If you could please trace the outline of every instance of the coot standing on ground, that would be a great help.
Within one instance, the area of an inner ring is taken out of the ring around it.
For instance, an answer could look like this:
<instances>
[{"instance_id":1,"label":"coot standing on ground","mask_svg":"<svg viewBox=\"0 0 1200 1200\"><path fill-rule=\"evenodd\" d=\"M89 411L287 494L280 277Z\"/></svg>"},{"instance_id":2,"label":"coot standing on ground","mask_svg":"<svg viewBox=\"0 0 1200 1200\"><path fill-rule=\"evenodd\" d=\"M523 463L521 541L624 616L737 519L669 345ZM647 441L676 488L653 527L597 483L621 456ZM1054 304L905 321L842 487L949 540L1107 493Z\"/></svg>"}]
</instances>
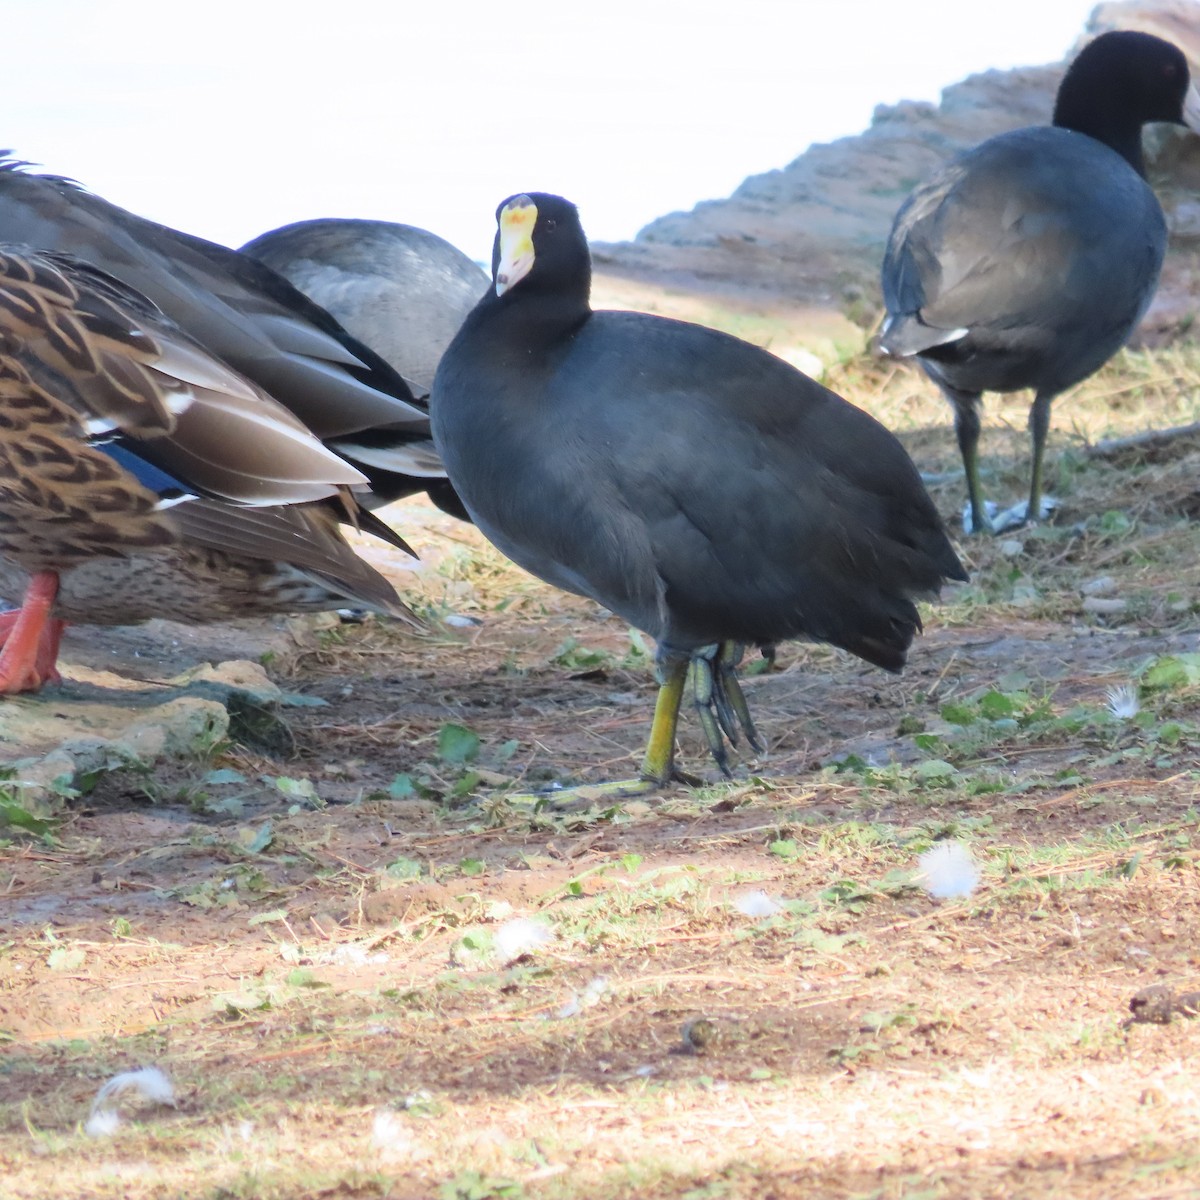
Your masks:
<instances>
[{"instance_id":1,"label":"coot standing on ground","mask_svg":"<svg viewBox=\"0 0 1200 1200\"><path fill-rule=\"evenodd\" d=\"M499 207L493 282L442 358L431 397L434 436L450 477L479 528L507 555L536 576L602 604L657 640L660 692L639 782L612 786L646 791L674 777L675 730L691 663L695 705L717 764L727 765L723 735L736 742L737 726L761 749L734 671L744 644L768 648L787 637L827 641L889 670L899 671L920 621L914 601L965 575L913 464L896 439L880 423L766 351L711 329L661 317L590 309L590 257L575 207L561 197L537 193L514 196Z\"/></svg>"},{"instance_id":2,"label":"coot standing on ground","mask_svg":"<svg viewBox=\"0 0 1200 1200\"><path fill-rule=\"evenodd\" d=\"M1166 245L1166 227L1161 208L1145 181L1140 134L1145 123L1160 121L1200 127L1200 97L1190 88L1187 61L1175 46L1149 34L1119 30L1096 37L1074 59L1059 88L1051 126L1026 128L999 135L960 155L912 193L896 215L883 266L882 283L887 315L878 344L883 352L898 357L915 356L954 408L956 433L965 469L972 528L991 530L979 482L978 454L981 392L1036 389L1029 420L1033 448L1029 500L1005 525L1042 516L1042 461L1053 397L1097 370L1127 341L1154 295Z\"/></svg>"}]
</instances>

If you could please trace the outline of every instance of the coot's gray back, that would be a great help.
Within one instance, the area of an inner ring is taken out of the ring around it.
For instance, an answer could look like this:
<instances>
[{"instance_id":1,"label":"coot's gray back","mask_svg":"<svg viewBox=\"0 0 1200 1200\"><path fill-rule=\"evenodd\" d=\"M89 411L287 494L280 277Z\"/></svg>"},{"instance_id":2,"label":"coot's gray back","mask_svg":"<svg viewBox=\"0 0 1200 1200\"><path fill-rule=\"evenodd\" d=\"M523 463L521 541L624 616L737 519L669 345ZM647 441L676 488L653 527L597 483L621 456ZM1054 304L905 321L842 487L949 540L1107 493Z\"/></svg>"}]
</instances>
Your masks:
<instances>
[{"instance_id":1,"label":"coot's gray back","mask_svg":"<svg viewBox=\"0 0 1200 1200\"><path fill-rule=\"evenodd\" d=\"M956 158L910 196L896 216L884 260L881 282L888 311L877 343L883 352L898 357L915 356L952 404L970 504L969 528L993 530L1043 517L1042 470L1051 405L1056 395L1096 371L1129 338L1155 292L1167 240L1162 212L1145 181L1140 132L1146 123L1162 121L1200 128L1200 96L1192 86L1186 58L1178 47L1151 35L1119 29L1096 37L1073 60L1057 93L1052 127L1036 127L1001 135ZM1006 392L1028 387L1036 391L1029 418L1032 452L1028 503L1003 514L994 526L983 501L978 458L981 393Z\"/></svg>"},{"instance_id":2,"label":"coot's gray back","mask_svg":"<svg viewBox=\"0 0 1200 1200\"><path fill-rule=\"evenodd\" d=\"M484 269L447 241L421 228L385 221L331 218L298 222L261 235L240 249L278 272L318 304L333 314L351 333L389 361L419 395L428 395L440 356L490 281Z\"/></svg>"}]
</instances>

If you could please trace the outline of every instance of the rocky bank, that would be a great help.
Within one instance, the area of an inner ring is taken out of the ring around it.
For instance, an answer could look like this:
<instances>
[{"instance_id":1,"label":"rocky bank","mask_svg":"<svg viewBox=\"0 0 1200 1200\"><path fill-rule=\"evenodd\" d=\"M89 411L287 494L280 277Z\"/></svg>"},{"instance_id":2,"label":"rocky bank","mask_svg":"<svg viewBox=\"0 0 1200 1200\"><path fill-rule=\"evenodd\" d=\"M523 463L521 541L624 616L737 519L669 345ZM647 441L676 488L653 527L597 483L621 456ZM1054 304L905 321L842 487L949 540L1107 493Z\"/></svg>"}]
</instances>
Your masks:
<instances>
[{"instance_id":1,"label":"rocky bank","mask_svg":"<svg viewBox=\"0 0 1200 1200\"><path fill-rule=\"evenodd\" d=\"M786 167L746 179L733 195L656 219L631 242L593 245L600 286L619 300L622 283L664 287L677 294L734 296L757 308L796 307L842 313L864 328L872 324L880 308L878 270L893 215L911 188L954 154L1002 131L1050 121L1055 93L1066 62L974 75L945 90L940 103L908 102L877 108L870 127L859 135L812 146ZM1200 137L1169 127L1153 127L1146 136L1150 176L1166 210L1172 242L1159 293L1143 327L1142 338L1158 340L1192 324L1200 293ZM1175 42L1188 56L1195 78L1200 78L1200 4L1183 0L1128 0L1098 5L1081 33L1079 45L1107 29L1143 29Z\"/></svg>"}]
</instances>

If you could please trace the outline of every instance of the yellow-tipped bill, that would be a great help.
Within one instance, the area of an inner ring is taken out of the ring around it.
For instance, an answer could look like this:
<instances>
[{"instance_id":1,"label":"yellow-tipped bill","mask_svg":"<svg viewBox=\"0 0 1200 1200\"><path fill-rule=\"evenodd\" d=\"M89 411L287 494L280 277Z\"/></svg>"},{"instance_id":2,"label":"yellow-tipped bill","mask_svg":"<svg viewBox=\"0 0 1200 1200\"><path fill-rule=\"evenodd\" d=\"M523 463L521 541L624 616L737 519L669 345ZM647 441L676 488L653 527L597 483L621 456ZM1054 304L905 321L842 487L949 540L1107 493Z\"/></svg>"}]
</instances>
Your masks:
<instances>
[{"instance_id":1,"label":"yellow-tipped bill","mask_svg":"<svg viewBox=\"0 0 1200 1200\"><path fill-rule=\"evenodd\" d=\"M496 277L495 288L497 296L501 296L523 278L533 266L535 255L532 237L538 214L537 207L527 195L520 195L515 197L505 204L499 216L500 253Z\"/></svg>"}]
</instances>

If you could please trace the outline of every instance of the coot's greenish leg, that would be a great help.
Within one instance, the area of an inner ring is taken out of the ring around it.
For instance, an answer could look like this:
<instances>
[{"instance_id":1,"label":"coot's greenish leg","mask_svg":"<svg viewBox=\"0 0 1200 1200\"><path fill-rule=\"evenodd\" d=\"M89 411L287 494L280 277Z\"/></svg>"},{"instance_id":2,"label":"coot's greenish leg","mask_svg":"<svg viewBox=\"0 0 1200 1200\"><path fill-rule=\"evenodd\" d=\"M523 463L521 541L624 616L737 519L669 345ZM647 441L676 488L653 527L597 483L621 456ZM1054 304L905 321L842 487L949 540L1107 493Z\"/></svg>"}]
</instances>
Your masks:
<instances>
[{"instance_id":1,"label":"coot's greenish leg","mask_svg":"<svg viewBox=\"0 0 1200 1200\"><path fill-rule=\"evenodd\" d=\"M713 645L701 649L693 654L688 671L688 678L691 684L692 703L702 728L710 753L723 775L731 777L725 740L727 736L732 744L736 744L736 731L732 729L732 714L722 711L718 699L718 692L714 679L714 661L721 646Z\"/></svg>"},{"instance_id":2,"label":"coot's greenish leg","mask_svg":"<svg viewBox=\"0 0 1200 1200\"><path fill-rule=\"evenodd\" d=\"M739 643L727 641L723 643L717 660L716 691L720 705L732 713L751 747L760 754L765 752L765 745L758 734L736 672L744 654L744 647ZM770 655L764 647L764 655L773 665L774 659L774 647L770 647ZM731 736L730 740L736 745L736 738Z\"/></svg>"},{"instance_id":3,"label":"coot's greenish leg","mask_svg":"<svg viewBox=\"0 0 1200 1200\"><path fill-rule=\"evenodd\" d=\"M979 464L978 445L981 429L978 394L971 394L945 389L954 407L956 436L964 468L971 516L971 533L992 532L992 524L987 512L982 493Z\"/></svg>"},{"instance_id":4,"label":"coot's greenish leg","mask_svg":"<svg viewBox=\"0 0 1200 1200\"><path fill-rule=\"evenodd\" d=\"M660 651L656 664L656 675L659 687L650 734L648 738L640 778L653 786L664 786L674 778L674 754L678 721L689 665L689 655Z\"/></svg>"},{"instance_id":5,"label":"coot's greenish leg","mask_svg":"<svg viewBox=\"0 0 1200 1200\"><path fill-rule=\"evenodd\" d=\"M1044 454L1049 425L1049 418L1053 396L1039 393L1031 406L1028 422L1032 445L1032 456L1029 500L1026 515L1026 522L1035 523L1041 519Z\"/></svg>"}]
</instances>

